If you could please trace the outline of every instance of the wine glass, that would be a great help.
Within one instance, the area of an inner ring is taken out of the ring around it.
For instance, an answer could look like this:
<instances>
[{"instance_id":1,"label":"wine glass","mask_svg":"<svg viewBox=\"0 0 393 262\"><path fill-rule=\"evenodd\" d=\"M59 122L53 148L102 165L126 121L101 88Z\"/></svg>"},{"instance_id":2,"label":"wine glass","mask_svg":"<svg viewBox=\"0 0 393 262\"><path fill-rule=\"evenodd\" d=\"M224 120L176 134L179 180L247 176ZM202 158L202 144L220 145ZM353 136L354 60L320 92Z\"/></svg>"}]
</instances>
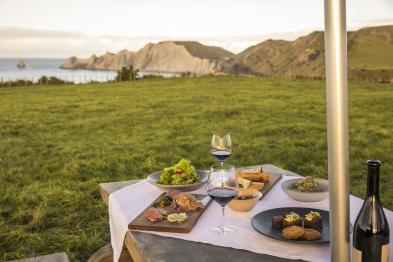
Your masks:
<instances>
[{"instance_id":1,"label":"wine glass","mask_svg":"<svg viewBox=\"0 0 393 262\"><path fill-rule=\"evenodd\" d=\"M231 138L229 134L219 135L217 134L213 134L212 140L211 144L212 148L211 154L215 157L221 162L221 166L225 165L224 164L224 160L230 156L232 152L232 145Z\"/></svg>"},{"instance_id":2,"label":"wine glass","mask_svg":"<svg viewBox=\"0 0 393 262\"><path fill-rule=\"evenodd\" d=\"M237 195L238 187L238 183L236 182L235 171L234 166L227 164L217 164L210 167L209 179L206 185L208 195L216 202L222 207L222 225L212 228L218 235L223 237L229 234L234 232L233 228L225 224L225 206Z\"/></svg>"}]
</instances>

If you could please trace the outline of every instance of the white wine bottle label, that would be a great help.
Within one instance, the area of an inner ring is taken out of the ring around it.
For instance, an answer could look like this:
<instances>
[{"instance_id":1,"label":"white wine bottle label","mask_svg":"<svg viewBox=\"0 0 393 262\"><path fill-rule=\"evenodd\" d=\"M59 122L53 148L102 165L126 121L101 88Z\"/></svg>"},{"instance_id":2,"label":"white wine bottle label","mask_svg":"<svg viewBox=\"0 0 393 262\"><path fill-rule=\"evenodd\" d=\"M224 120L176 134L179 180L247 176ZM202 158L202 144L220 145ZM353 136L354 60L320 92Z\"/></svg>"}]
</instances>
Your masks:
<instances>
[{"instance_id":1,"label":"white wine bottle label","mask_svg":"<svg viewBox=\"0 0 393 262\"><path fill-rule=\"evenodd\" d=\"M380 262L389 262L389 244L385 244L387 245L383 245L381 249L381 258ZM352 262L363 262L362 259L362 252L359 250L353 247L352 248Z\"/></svg>"}]
</instances>

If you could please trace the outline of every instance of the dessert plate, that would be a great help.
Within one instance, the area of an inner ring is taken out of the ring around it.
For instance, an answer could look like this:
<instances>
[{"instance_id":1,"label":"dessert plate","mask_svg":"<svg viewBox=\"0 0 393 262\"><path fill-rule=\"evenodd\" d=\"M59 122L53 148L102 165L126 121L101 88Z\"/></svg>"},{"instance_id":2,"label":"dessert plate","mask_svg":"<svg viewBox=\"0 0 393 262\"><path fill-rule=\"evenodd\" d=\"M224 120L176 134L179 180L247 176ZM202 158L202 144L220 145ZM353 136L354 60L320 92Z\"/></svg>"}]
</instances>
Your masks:
<instances>
[{"instance_id":1,"label":"dessert plate","mask_svg":"<svg viewBox=\"0 0 393 262\"><path fill-rule=\"evenodd\" d=\"M266 236L277 240L294 243L305 244L321 244L330 242L330 234L329 215L329 211L314 208L292 207L287 207L283 208L279 208L267 210L259 213L254 216L251 221L251 224L254 229L260 233ZM323 221L323 225L321 233L321 238L317 240L313 240L311 241L302 239L290 240L284 239L281 234L282 230L272 227L272 217L278 215L284 215L293 211L303 217L311 211L319 212L322 217Z\"/></svg>"}]
</instances>

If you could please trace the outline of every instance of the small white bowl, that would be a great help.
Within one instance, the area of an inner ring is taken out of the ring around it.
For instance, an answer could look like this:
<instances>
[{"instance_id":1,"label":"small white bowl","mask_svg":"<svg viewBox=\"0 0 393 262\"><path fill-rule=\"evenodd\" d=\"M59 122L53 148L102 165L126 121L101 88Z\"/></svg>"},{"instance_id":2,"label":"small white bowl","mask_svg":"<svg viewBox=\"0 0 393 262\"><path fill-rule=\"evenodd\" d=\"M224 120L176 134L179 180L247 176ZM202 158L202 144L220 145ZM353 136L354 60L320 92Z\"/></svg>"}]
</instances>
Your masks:
<instances>
[{"instance_id":1,"label":"small white bowl","mask_svg":"<svg viewBox=\"0 0 393 262\"><path fill-rule=\"evenodd\" d=\"M284 182L283 182L281 186L283 191L291 198L298 201L303 202L318 202L323 200L327 198L329 194L328 185L328 180L316 178L314 180L318 185L321 191L315 192L300 192L294 189L293 188L295 183L300 180L305 179L303 178L298 178L296 179L291 179Z\"/></svg>"},{"instance_id":2,"label":"small white bowl","mask_svg":"<svg viewBox=\"0 0 393 262\"><path fill-rule=\"evenodd\" d=\"M262 197L262 193L260 191L253 189L247 188L249 189L240 189L238 193L238 195L252 195L253 197L254 198L242 200L234 198L228 205L232 210L239 212L247 212L251 210L258 202L261 197Z\"/></svg>"}]
</instances>

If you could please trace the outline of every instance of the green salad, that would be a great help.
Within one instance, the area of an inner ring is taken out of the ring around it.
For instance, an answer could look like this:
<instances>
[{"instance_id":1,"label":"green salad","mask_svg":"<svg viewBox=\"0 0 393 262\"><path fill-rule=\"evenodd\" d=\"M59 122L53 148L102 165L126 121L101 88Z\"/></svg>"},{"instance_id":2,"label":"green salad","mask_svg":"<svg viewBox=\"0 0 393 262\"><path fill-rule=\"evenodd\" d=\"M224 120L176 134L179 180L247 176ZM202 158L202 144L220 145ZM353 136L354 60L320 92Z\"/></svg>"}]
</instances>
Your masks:
<instances>
[{"instance_id":1,"label":"green salad","mask_svg":"<svg viewBox=\"0 0 393 262\"><path fill-rule=\"evenodd\" d=\"M172 167L164 168L164 169L157 183L161 184L170 185L187 185L196 183L200 181L200 177L197 175L195 167L190 164L192 163L188 160L182 159L176 164Z\"/></svg>"}]
</instances>

